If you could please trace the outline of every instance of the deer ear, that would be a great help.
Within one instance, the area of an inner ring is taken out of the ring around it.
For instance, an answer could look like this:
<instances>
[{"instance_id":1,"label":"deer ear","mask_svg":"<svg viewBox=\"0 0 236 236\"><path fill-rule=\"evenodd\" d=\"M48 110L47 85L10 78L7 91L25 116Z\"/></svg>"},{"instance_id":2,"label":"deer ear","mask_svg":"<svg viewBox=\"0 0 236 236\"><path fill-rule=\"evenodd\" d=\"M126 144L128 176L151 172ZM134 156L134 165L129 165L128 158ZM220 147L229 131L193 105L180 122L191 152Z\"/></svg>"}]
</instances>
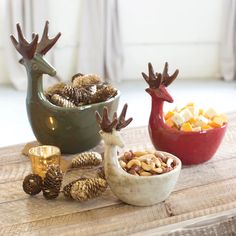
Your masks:
<instances>
[{"instance_id":1,"label":"deer ear","mask_svg":"<svg viewBox=\"0 0 236 236\"><path fill-rule=\"evenodd\" d=\"M24 65L24 59L22 57L18 62L23 65Z\"/></svg>"},{"instance_id":2,"label":"deer ear","mask_svg":"<svg viewBox=\"0 0 236 236\"><path fill-rule=\"evenodd\" d=\"M153 92L152 94L152 89L151 88L147 88L144 90L152 96Z\"/></svg>"}]
</instances>

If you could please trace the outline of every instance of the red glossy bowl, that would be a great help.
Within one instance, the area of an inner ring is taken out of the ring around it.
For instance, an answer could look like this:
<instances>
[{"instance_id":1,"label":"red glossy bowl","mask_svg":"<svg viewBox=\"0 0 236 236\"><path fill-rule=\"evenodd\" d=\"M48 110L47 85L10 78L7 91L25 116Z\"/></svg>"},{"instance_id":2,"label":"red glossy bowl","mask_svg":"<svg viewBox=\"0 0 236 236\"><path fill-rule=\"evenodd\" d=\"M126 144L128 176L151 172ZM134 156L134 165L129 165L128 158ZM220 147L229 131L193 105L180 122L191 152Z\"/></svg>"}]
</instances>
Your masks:
<instances>
[{"instance_id":1,"label":"red glossy bowl","mask_svg":"<svg viewBox=\"0 0 236 236\"><path fill-rule=\"evenodd\" d=\"M149 122L149 134L153 144L157 150L168 152L176 156L181 160L183 164L187 165L194 164L198 164L207 161L213 157L219 146L223 138L227 128L227 124L219 128L210 129L205 131L193 132L187 132L181 131L171 128L165 124L164 120L163 111L163 106L164 102L172 103L174 100L168 92L166 88L176 78L178 74L178 70L171 76L169 76L168 71L168 63L166 63L162 74L158 73L154 74L153 68L151 64L149 64L149 75L142 73L145 80L149 85L146 91L151 96L152 100L152 107Z\"/></svg>"},{"instance_id":2,"label":"red glossy bowl","mask_svg":"<svg viewBox=\"0 0 236 236\"><path fill-rule=\"evenodd\" d=\"M149 124L149 132L152 142L156 149L163 151L165 151L177 156L185 165L198 164L207 161L213 157L219 146L226 132L227 124L219 128L216 128L204 131L194 132L189 132L179 131L169 127L165 123L160 127L156 127L155 119L150 119Z\"/></svg>"}]
</instances>

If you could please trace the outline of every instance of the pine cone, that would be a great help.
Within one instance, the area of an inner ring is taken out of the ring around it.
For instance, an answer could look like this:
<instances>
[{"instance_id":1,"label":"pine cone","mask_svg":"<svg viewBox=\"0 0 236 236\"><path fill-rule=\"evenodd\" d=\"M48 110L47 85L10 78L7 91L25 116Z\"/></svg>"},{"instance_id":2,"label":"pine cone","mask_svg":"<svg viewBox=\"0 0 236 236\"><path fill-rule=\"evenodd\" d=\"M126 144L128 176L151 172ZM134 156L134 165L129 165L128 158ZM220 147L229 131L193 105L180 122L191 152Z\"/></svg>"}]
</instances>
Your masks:
<instances>
[{"instance_id":1,"label":"pine cone","mask_svg":"<svg viewBox=\"0 0 236 236\"><path fill-rule=\"evenodd\" d=\"M76 73L78 74L73 75L71 79L72 84L74 80L74 79L80 77L84 76L84 74L80 73Z\"/></svg>"},{"instance_id":2,"label":"pine cone","mask_svg":"<svg viewBox=\"0 0 236 236\"><path fill-rule=\"evenodd\" d=\"M90 74L81 76L79 73L79 76L73 76L72 79L73 77L73 82L72 82L74 87L80 88L89 86L94 85L95 85L101 82L101 80L99 76L94 74Z\"/></svg>"},{"instance_id":3,"label":"pine cone","mask_svg":"<svg viewBox=\"0 0 236 236\"><path fill-rule=\"evenodd\" d=\"M31 174L29 175L24 178L23 185L23 189L27 194L31 195L35 195L41 192L42 186L42 178L38 175L35 174Z\"/></svg>"},{"instance_id":4,"label":"pine cone","mask_svg":"<svg viewBox=\"0 0 236 236\"><path fill-rule=\"evenodd\" d=\"M45 95L47 98L51 98L54 94L61 94L62 91L66 85L64 82L59 82L61 83L58 83L50 87L45 91Z\"/></svg>"},{"instance_id":5,"label":"pine cone","mask_svg":"<svg viewBox=\"0 0 236 236\"><path fill-rule=\"evenodd\" d=\"M77 106L72 102L68 100L62 96L58 94L54 94L51 98L51 102L55 105L67 108L72 108Z\"/></svg>"},{"instance_id":6,"label":"pine cone","mask_svg":"<svg viewBox=\"0 0 236 236\"><path fill-rule=\"evenodd\" d=\"M79 154L75 157L72 160L72 168L78 168L88 166L96 166L102 163L102 158L100 154L96 152L84 152Z\"/></svg>"},{"instance_id":7,"label":"pine cone","mask_svg":"<svg viewBox=\"0 0 236 236\"><path fill-rule=\"evenodd\" d=\"M71 182L65 186L64 185L63 192L65 197L71 199L73 199L70 192L71 190L72 185L78 181L80 180L84 180L87 178L81 178L77 179Z\"/></svg>"},{"instance_id":8,"label":"pine cone","mask_svg":"<svg viewBox=\"0 0 236 236\"><path fill-rule=\"evenodd\" d=\"M63 89L61 95L64 97L68 98L68 100L70 100L75 103L75 102L77 99L76 88L71 85L66 85Z\"/></svg>"},{"instance_id":9,"label":"pine cone","mask_svg":"<svg viewBox=\"0 0 236 236\"><path fill-rule=\"evenodd\" d=\"M97 177L104 179L106 179L104 169L104 167L99 167L97 170Z\"/></svg>"},{"instance_id":10,"label":"pine cone","mask_svg":"<svg viewBox=\"0 0 236 236\"><path fill-rule=\"evenodd\" d=\"M68 99L68 100L72 102L77 106L85 104L89 104L88 103L92 94L92 91L88 90L90 89L78 88L75 87L68 85L64 87L63 93L62 95Z\"/></svg>"},{"instance_id":11,"label":"pine cone","mask_svg":"<svg viewBox=\"0 0 236 236\"><path fill-rule=\"evenodd\" d=\"M113 97L117 94L117 90L111 86L109 85L107 86L105 86L100 89L92 96L90 101L92 102L90 103L97 103L105 101L111 98L112 97Z\"/></svg>"},{"instance_id":12,"label":"pine cone","mask_svg":"<svg viewBox=\"0 0 236 236\"><path fill-rule=\"evenodd\" d=\"M99 90L107 86L109 86L108 82L103 82L96 85L97 90Z\"/></svg>"},{"instance_id":13,"label":"pine cone","mask_svg":"<svg viewBox=\"0 0 236 236\"><path fill-rule=\"evenodd\" d=\"M95 85L90 86L84 87L85 90L89 92L90 96L90 97L97 92L97 86Z\"/></svg>"},{"instance_id":14,"label":"pine cone","mask_svg":"<svg viewBox=\"0 0 236 236\"><path fill-rule=\"evenodd\" d=\"M108 185L107 184L106 180L105 180L101 178L86 178L88 179L84 179L76 181L71 187L70 193L72 198L75 200L82 201L86 201L93 198L97 197L103 193L106 189Z\"/></svg>"},{"instance_id":15,"label":"pine cone","mask_svg":"<svg viewBox=\"0 0 236 236\"><path fill-rule=\"evenodd\" d=\"M43 183L43 194L46 199L53 199L57 197L59 195L63 177L62 172L60 169L61 168L57 165L50 165L46 173Z\"/></svg>"},{"instance_id":16,"label":"pine cone","mask_svg":"<svg viewBox=\"0 0 236 236\"><path fill-rule=\"evenodd\" d=\"M91 87L87 89L81 88L82 89L77 89L78 104L80 105L85 104L89 104L90 102L91 97L94 92L93 93L92 87L94 86L91 86Z\"/></svg>"}]
</instances>

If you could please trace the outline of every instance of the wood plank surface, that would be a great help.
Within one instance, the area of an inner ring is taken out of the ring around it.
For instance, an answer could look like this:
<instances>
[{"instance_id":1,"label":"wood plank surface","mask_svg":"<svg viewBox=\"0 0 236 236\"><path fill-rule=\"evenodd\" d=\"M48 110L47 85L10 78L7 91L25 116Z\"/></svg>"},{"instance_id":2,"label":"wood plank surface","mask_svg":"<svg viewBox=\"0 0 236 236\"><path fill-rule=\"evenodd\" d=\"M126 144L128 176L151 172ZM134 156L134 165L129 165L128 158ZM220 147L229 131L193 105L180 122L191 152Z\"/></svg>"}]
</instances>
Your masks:
<instances>
[{"instance_id":1,"label":"wood plank surface","mask_svg":"<svg viewBox=\"0 0 236 236\"><path fill-rule=\"evenodd\" d=\"M126 235L130 234L141 235L156 235L160 234L167 235L232 235L236 234L236 170L236 112L229 115L230 121L226 136L214 158L203 164L183 167L177 184L174 190L166 201L150 207L135 207L120 202L109 189L99 198L83 203L66 200L61 195L58 199L51 201L45 200L41 194L31 198L22 191L22 180L31 170L29 159L20 153L25 144L0 148L0 211L1 215L0 226L0 235L47 235L51 234L66 235ZM124 130L122 134L127 144L125 149L152 149L146 126ZM80 176L93 175L96 170L75 170L66 174L65 182ZM94 149L102 153L103 143ZM70 159L75 155L70 155L63 158Z\"/></svg>"}]
</instances>

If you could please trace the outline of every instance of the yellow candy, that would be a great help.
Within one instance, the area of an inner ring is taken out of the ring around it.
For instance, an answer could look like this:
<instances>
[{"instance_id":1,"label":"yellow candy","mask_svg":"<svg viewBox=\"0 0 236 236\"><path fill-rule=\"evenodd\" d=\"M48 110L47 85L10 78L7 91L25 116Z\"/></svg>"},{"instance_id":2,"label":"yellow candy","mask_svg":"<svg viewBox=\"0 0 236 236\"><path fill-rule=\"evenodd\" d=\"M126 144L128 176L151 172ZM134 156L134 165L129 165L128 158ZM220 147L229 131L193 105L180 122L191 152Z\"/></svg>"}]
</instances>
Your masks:
<instances>
[{"instance_id":1,"label":"yellow candy","mask_svg":"<svg viewBox=\"0 0 236 236\"><path fill-rule=\"evenodd\" d=\"M203 109L199 109L198 114L199 115L204 115L204 110Z\"/></svg>"},{"instance_id":2,"label":"yellow candy","mask_svg":"<svg viewBox=\"0 0 236 236\"><path fill-rule=\"evenodd\" d=\"M209 124L211 127L216 128L220 128L224 123L224 121L221 117L215 116L211 122Z\"/></svg>"},{"instance_id":3,"label":"yellow candy","mask_svg":"<svg viewBox=\"0 0 236 236\"><path fill-rule=\"evenodd\" d=\"M213 128L209 125L204 125L202 126L201 127L202 130L208 130Z\"/></svg>"},{"instance_id":4,"label":"yellow candy","mask_svg":"<svg viewBox=\"0 0 236 236\"><path fill-rule=\"evenodd\" d=\"M193 131L191 124L188 122L185 123L181 126L181 130L186 132L190 132Z\"/></svg>"},{"instance_id":5,"label":"yellow candy","mask_svg":"<svg viewBox=\"0 0 236 236\"><path fill-rule=\"evenodd\" d=\"M167 120L173 116L174 114L174 112L172 111L168 111L168 112L165 116L165 120Z\"/></svg>"},{"instance_id":6,"label":"yellow candy","mask_svg":"<svg viewBox=\"0 0 236 236\"><path fill-rule=\"evenodd\" d=\"M215 110L212 108L207 109L209 110L204 111L203 109L199 109L196 116L194 109L195 111L195 105L192 101L179 110L176 109L172 111L167 112L165 116L165 121L168 126L174 129L181 130L187 132L195 131L208 130L213 128L217 128L222 127L225 123L229 122L228 121L227 117L223 114L217 114Z\"/></svg>"},{"instance_id":7,"label":"yellow candy","mask_svg":"<svg viewBox=\"0 0 236 236\"><path fill-rule=\"evenodd\" d=\"M193 130L194 131L198 132L202 130L201 127L194 127Z\"/></svg>"},{"instance_id":8,"label":"yellow candy","mask_svg":"<svg viewBox=\"0 0 236 236\"><path fill-rule=\"evenodd\" d=\"M195 110L194 106L188 106L188 110L192 113L193 116L194 114L194 110Z\"/></svg>"},{"instance_id":9,"label":"yellow candy","mask_svg":"<svg viewBox=\"0 0 236 236\"><path fill-rule=\"evenodd\" d=\"M191 118L190 118L189 122L190 124L194 124L196 121L197 120L193 117Z\"/></svg>"},{"instance_id":10,"label":"yellow candy","mask_svg":"<svg viewBox=\"0 0 236 236\"><path fill-rule=\"evenodd\" d=\"M216 111L212 108L209 108L204 114L205 117L209 119L211 119L216 116L217 116L217 115Z\"/></svg>"},{"instance_id":11,"label":"yellow candy","mask_svg":"<svg viewBox=\"0 0 236 236\"><path fill-rule=\"evenodd\" d=\"M170 116L170 118L166 120L166 124L170 127L174 127L175 124L174 123L171 118Z\"/></svg>"}]
</instances>

